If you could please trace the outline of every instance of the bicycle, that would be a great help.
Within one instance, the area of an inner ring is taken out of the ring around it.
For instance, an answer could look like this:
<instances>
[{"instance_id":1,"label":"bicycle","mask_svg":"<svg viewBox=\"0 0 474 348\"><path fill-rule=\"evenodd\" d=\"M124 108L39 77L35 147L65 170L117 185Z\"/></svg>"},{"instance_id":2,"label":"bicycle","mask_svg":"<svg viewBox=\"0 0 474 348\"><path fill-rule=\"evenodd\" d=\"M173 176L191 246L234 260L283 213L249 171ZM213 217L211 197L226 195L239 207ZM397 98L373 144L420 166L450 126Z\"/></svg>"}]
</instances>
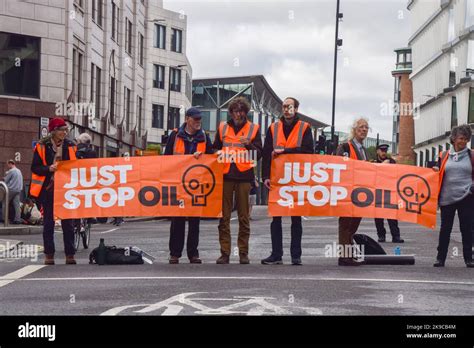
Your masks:
<instances>
[{"instance_id":1,"label":"bicycle","mask_svg":"<svg viewBox=\"0 0 474 348\"><path fill-rule=\"evenodd\" d=\"M86 218L82 218L80 219L76 219L74 225L74 246L76 251L78 250L80 245L82 239L82 242L84 249L88 249L90 238L91 225L90 219Z\"/></svg>"}]
</instances>

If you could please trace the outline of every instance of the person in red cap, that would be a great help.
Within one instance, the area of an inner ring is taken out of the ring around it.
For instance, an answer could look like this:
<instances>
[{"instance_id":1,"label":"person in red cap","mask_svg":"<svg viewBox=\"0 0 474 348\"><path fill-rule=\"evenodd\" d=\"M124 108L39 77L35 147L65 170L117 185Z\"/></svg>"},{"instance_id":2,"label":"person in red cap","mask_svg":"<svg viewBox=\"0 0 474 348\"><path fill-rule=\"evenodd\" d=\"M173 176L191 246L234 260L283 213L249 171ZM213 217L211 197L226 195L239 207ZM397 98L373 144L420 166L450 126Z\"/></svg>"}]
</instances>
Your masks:
<instances>
[{"instance_id":1,"label":"person in red cap","mask_svg":"<svg viewBox=\"0 0 474 348\"><path fill-rule=\"evenodd\" d=\"M53 211L54 203L54 174L57 169L58 161L65 160L76 160L76 148L75 144L66 138L68 131L68 127L63 118L54 118L50 120L48 127L50 134L39 141L34 150L33 160L31 165L32 177L29 195L33 198L38 200L43 206L44 218L43 239L44 243L45 265L54 265L54 256L55 252L54 237L54 230L55 224ZM73 220L72 219L61 220L66 258L66 264L76 264L75 257Z\"/></svg>"}]
</instances>

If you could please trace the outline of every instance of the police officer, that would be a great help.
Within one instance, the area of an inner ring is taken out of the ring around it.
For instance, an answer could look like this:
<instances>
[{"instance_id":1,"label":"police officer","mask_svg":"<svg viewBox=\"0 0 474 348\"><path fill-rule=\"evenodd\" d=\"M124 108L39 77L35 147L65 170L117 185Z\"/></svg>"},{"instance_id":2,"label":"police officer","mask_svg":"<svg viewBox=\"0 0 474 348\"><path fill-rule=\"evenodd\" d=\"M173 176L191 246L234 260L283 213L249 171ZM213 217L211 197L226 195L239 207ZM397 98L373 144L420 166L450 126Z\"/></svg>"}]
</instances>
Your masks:
<instances>
[{"instance_id":1,"label":"police officer","mask_svg":"<svg viewBox=\"0 0 474 348\"><path fill-rule=\"evenodd\" d=\"M389 146L388 144L381 144L377 146L377 159L373 162L378 163L389 163L394 164L397 162L392 158L387 156L387 153ZM392 237L392 243L404 243L404 240L400 238L400 231L398 225L398 221L391 219L387 219ZM375 218L375 223L377 230L378 242L386 242L386 230L384 226L384 218Z\"/></svg>"},{"instance_id":2,"label":"police officer","mask_svg":"<svg viewBox=\"0 0 474 348\"><path fill-rule=\"evenodd\" d=\"M185 123L178 129L174 129L171 133L168 140L164 155L192 155L197 159L203 154L213 154L211 139L202 129L202 115L199 109L195 108L189 108L185 115ZM190 263L197 264L202 264L198 250L200 217L173 217L171 221L169 245L170 252L169 261L170 264L178 264L184 247L185 227L186 219L188 220L187 255Z\"/></svg>"},{"instance_id":3,"label":"police officer","mask_svg":"<svg viewBox=\"0 0 474 348\"><path fill-rule=\"evenodd\" d=\"M283 116L269 127L266 134L263 152L262 172L262 176L264 180L264 184L270 191L270 175L271 161L278 156L285 154L313 154L314 144L311 128L309 124L299 119L297 115L299 105L299 101L293 97L289 97L284 100L282 107ZM270 227L271 233L272 251L270 256L261 260L261 264L272 265L282 264L283 249L282 236L282 217L274 216ZM301 243L303 229L301 216L291 216L291 241L290 252L292 265L302 265L301 256L302 252Z\"/></svg>"},{"instance_id":4,"label":"police officer","mask_svg":"<svg viewBox=\"0 0 474 348\"><path fill-rule=\"evenodd\" d=\"M33 160L31 165L32 177L30 189L30 196L39 200L43 207L44 218L43 235L45 259L45 265L55 265L54 256L55 252L54 237L54 230L55 224L53 211L54 205L54 174L56 171L59 160L76 160L76 147L72 141L66 139L68 132L68 126L62 118L54 118L49 121L48 127L50 134L38 142L34 150ZM63 234L64 247L66 256L66 264L76 264L75 258L73 219L62 219L61 223Z\"/></svg>"}]
</instances>

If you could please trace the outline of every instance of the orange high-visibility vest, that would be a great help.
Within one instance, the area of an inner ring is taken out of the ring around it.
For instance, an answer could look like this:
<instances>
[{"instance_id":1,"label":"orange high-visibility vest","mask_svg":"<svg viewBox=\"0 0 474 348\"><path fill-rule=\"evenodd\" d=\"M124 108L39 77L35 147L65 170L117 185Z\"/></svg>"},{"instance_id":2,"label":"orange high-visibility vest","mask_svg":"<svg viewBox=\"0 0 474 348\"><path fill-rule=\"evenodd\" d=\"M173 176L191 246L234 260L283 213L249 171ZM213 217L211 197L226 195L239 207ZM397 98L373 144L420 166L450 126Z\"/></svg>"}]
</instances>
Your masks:
<instances>
[{"instance_id":1,"label":"orange high-visibility vest","mask_svg":"<svg viewBox=\"0 0 474 348\"><path fill-rule=\"evenodd\" d=\"M441 191L442 183L444 175L445 169L449 156L449 151L444 151L446 152L441 152L439 153L439 157L441 160L441 166L439 169L439 178L438 189L439 187L438 193L442 192Z\"/></svg>"},{"instance_id":2,"label":"orange high-visibility vest","mask_svg":"<svg viewBox=\"0 0 474 348\"><path fill-rule=\"evenodd\" d=\"M349 140L348 145L349 143L350 151L350 158L356 160L358 160L357 153L355 147L353 145L351 140Z\"/></svg>"},{"instance_id":3,"label":"orange high-visibility vest","mask_svg":"<svg viewBox=\"0 0 474 348\"><path fill-rule=\"evenodd\" d=\"M301 147L304 133L310 126L308 123L300 120L298 120L289 135L288 139L286 138L283 130L283 126L280 121L276 121L270 126L270 130L272 135L273 141L273 146L274 150L281 150Z\"/></svg>"},{"instance_id":4,"label":"orange high-visibility vest","mask_svg":"<svg viewBox=\"0 0 474 348\"><path fill-rule=\"evenodd\" d=\"M220 139L222 143L222 149L224 156L230 160L224 160L224 166L223 173L227 174L230 170L231 163L235 163L237 169L241 172L245 172L255 167L255 161L250 160L249 152L240 141L241 136L253 141L259 132L259 125L251 122L247 121L240 131L235 134L234 129L226 122L221 122L219 129ZM235 160L231 160L228 158L234 158Z\"/></svg>"},{"instance_id":5,"label":"orange high-visibility vest","mask_svg":"<svg viewBox=\"0 0 474 348\"><path fill-rule=\"evenodd\" d=\"M39 197L42 188L46 178L46 176L38 175L32 172L32 176L29 195L33 197ZM47 166L46 155L46 146L38 142L35 147L34 151L36 151L40 157L44 166ZM68 146L69 156L69 160L77 160L76 154L77 146Z\"/></svg>"},{"instance_id":6,"label":"orange high-visibility vest","mask_svg":"<svg viewBox=\"0 0 474 348\"><path fill-rule=\"evenodd\" d=\"M173 154L176 155L184 155L185 153L185 143L183 139L177 136L178 129L173 129L176 133L175 140L174 139ZM197 150L195 151L205 153L206 149L206 136L204 142L201 142L197 143Z\"/></svg>"}]
</instances>

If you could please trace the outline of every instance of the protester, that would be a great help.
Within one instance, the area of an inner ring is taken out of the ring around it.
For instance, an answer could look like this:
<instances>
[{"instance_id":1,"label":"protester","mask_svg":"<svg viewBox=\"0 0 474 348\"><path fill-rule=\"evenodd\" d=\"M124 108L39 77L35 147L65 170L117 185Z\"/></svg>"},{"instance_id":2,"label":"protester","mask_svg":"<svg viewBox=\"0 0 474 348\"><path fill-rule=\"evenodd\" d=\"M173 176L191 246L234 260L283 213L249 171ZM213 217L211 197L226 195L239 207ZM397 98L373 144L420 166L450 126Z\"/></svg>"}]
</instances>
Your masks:
<instances>
[{"instance_id":1,"label":"protester","mask_svg":"<svg viewBox=\"0 0 474 348\"><path fill-rule=\"evenodd\" d=\"M9 190L9 202L4 204L10 204L13 208L14 213L13 224L20 224L22 223L21 219L20 200L21 193L23 189L23 177L21 171L17 168L14 160L9 160L7 163L9 170L6 172L4 180ZM9 216L4 216L4 219L9 219Z\"/></svg>"},{"instance_id":2,"label":"protester","mask_svg":"<svg viewBox=\"0 0 474 348\"><path fill-rule=\"evenodd\" d=\"M387 144L381 144L377 146L377 157L374 163L383 163L396 164L396 161L392 158L387 156L389 145ZM392 237L392 243L404 243L404 240L400 238L400 230L398 226L398 221L394 219L387 219ZM384 218L374 218L377 231L378 238L378 242L386 242L386 230L384 226Z\"/></svg>"},{"instance_id":3,"label":"protester","mask_svg":"<svg viewBox=\"0 0 474 348\"><path fill-rule=\"evenodd\" d=\"M280 120L272 124L267 130L263 152L262 173L264 184L269 190L271 189L270 176L271 161L280 155L289 154L312 154L314 149L314 144L311 127L308 123L300 120L297 114L299 106L299 101L291 97L289 97L284 100L282 107L283 115ZM282 232L282 217L274 217L270 227L271 233L272 251L270 256L262 260L261 263L267 265L282 264L283 249ZM302 265L301 257L302 253L301 242L303 230L301 216L291 216L291 243L290 250L292 265Z\"/></svg>"},{"instance_id":4,"label":"protester","mask_svg":"<svg viewBox=\"0 0 474 348\"><path fill-rule=\"evenodd\" d=\"M363 142L367 136L369 128L368 121L364 118L358 118L353 124L351 130L351 134L348 142L342 143L337 150L336 155L343 156L356 160L369 161L369 156L367 151L363 144ZM349 250L353 250L353 235L356 233L361 221L361 217L339 217L339 244L343 251L343 256L338 259L339 266L358 266L363 263L354 258L354 254L350 255L346 254Z\"/></svg>"},{"instance_id":5,"label":"protester","mask_svg":"<svg viewBox=\"0 0 474 348\"><path fill-rule=\"evenodd\" d=\"M197 160L203 154L212 154L213 152L211 140L202 128L202 115L199 109L195 108L189 108L185 115L185 123L178 129L174 129L171 133L165 151L164 155L193 155ZM170 251L169 264L178 264L184 247L185 229L186 218L188 220L187 255L190 263L201 265L202 261L199 257L198 245L199 243L200 221L200 217L173 217L171 220L169 246Z\"/></svg>"},{"instance_id":6,"label":"protester","mask_svg":"<svg viewBox=\"0 0 474 348\"><path fill-rule=\"evenodd\" d=\"M439 158L437 164L433 169L439 172L439 191L438 202L441 212L441 223L437 259L433 267L444 267L447 256L450 239L454 218L457 210L459 220L460 230L462 238L464 263L471 269L474 265L472 258L472 234L473 220L472 216L474 209L474 184L473 180L474 176L474 154L466 145L471 139L472 132L469 125L461 125L453 128L451 131L450 141L453 146L450 151L446 151L439 154Z\"/></svg>"},{"instance_id":7,"label":"protester","mask_svg":"<svg viewBox=\"0 0 474 348\"><path fill-rule=\"evenodd\" d=\"M72 160L76 159L76 146L70 140L66 139L68 132L68 126L62 118L54 118L49 121L48 127L50 134L46 137L41 139L35 148L31 167L32 175L30 190L30 196L39 199L42 204L44 212L44 222L43 235L45 259L44 264L51 265L55 264L54 257L55 252L54 237L54 216L53 212L54 202L54 174L57 170L58 162L62 160ZM69 219L62 219L61 224L63 232L63 238L66 257L66 264L76 264L75 257L73 220Z\"/></svg>"},{"instance_id":8,"label":"protester","mask_svg":"<svg viewBox=\"0 0 474 348\"><path fill-rule=\"evenodd\" d=\"M249 195L251 184L255 179L254 170L257 161L261 158L262 146L259 125L251 122L247 119L247 115L250 110L250 105L245 97L237 97L230 102L228 109L231 119L227 122L222 122L217 132L213 146L215 150L220 150L219 158L224 161L224 175L222 217L218 225L221 256L217 259L216 264L228 264L230 260L231 246L230 221L232 209L234 192L236 197L239 225L238 244L240 264L246 264L250 262L248 257L250 229L249 216Z\"/></svg>"}]
</instances>

